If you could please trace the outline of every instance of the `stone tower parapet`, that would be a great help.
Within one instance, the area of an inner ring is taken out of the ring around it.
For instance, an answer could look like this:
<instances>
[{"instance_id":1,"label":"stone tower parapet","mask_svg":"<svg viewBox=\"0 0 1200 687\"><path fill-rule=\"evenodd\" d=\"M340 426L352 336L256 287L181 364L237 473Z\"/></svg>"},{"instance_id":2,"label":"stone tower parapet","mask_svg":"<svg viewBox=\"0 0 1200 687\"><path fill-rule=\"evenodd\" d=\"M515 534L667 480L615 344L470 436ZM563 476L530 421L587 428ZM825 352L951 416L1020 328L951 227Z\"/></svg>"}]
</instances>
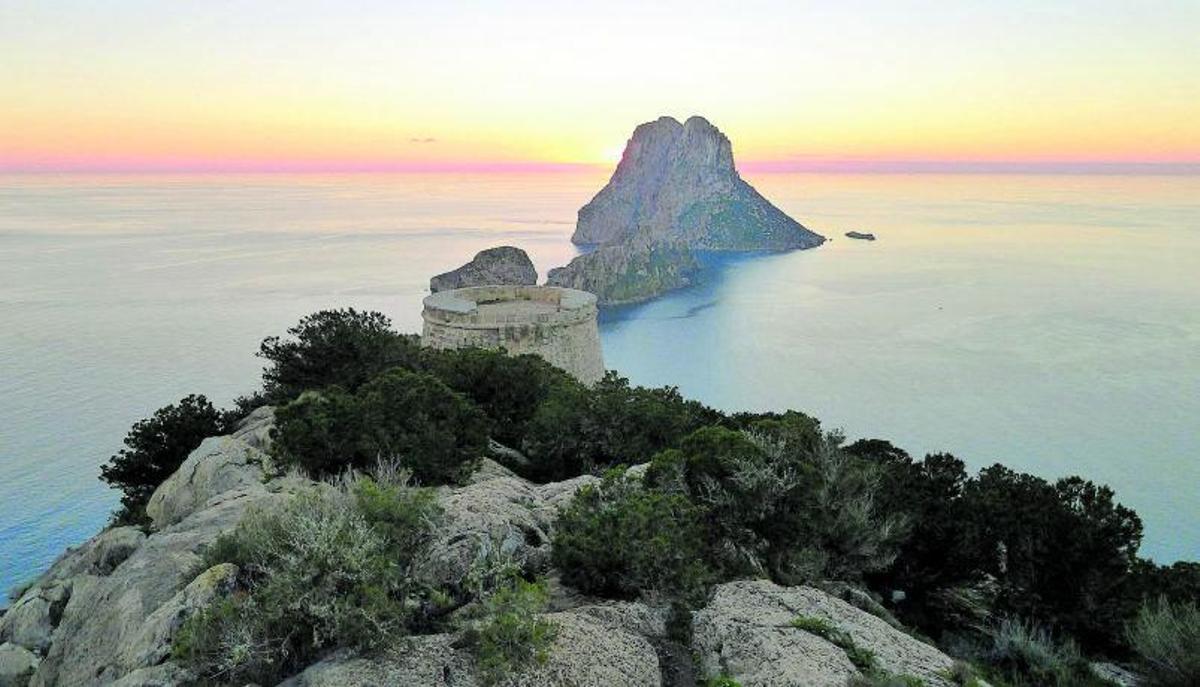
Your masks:
<instances>
[{"instance_id":1,"label":"stone tower parapet","mask_svg":"<svg viewBox=\"0 0 1200 687\"><path fill-rule=\"evenodd\" d=\"M437 349L475 347L506 350L509 354L536 354L587 384L592 385L604 375L604 368L597 323L597 300L595 294L573 289L548 286L499 285L462 288L433 293L424 299L422 345Z\"/></svg>"}]
</instances>

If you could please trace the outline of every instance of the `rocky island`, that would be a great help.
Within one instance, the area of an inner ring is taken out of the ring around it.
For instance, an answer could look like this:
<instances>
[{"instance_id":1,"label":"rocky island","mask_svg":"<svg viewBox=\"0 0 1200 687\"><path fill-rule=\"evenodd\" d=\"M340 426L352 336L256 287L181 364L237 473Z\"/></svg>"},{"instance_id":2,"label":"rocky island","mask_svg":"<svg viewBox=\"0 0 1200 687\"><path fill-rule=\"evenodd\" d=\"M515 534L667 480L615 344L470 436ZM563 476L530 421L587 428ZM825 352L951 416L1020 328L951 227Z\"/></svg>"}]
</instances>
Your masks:
<instances>
[{"instance_id":1,"label":"rocky island","mask_svg":"<svg viewBox=\"0 0 1200 687\"><path fill-rule=\"evenodd\" d=\"M775 251L810 248L825 241L777 208L740 177L735 166L730 139L702 117L693 116L683 123L667 116L638 126L627 143L621 160L607 185L580 211L572 242L595 249L576 258L568 266L549 271L548 284L593 290L604 305L638 301L693 283L699 270L693 251Z\"/></svg>"},{"instance_id":2,"label":"rocky island","mask_svg":"<svg viewBox=\"0 0 1200 687\"><path fill-rule=\"evenodd\" d=\"M859 240L875 241L876 237L873 233L861 232L854 230L846 231L844 235L848 238Z\"/></svg>"}]
</instances>

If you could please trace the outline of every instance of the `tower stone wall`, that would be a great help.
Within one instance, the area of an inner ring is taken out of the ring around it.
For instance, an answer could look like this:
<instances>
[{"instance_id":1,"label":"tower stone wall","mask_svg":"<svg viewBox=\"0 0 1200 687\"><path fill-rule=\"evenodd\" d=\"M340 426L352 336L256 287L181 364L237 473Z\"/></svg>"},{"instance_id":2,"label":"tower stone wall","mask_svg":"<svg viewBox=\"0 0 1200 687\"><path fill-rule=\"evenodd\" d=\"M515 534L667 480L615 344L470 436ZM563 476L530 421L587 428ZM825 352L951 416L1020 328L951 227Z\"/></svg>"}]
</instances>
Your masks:
<instances>
[{"instance_id":1,"label":"tower stone wall","mask_svg":"<svg viewBox=\"0 0 1200 687\"><path fill-rule=\"evenodd\" d=\"M604 367L597 323L597 300L594 294L574 289L546 286L503 285L461 288L431 294L424 299L422 345L437 349L475 347L506 350L510 354L536 354L587 384L592 385L604 375Z\"/></svg>"}]
</instances>

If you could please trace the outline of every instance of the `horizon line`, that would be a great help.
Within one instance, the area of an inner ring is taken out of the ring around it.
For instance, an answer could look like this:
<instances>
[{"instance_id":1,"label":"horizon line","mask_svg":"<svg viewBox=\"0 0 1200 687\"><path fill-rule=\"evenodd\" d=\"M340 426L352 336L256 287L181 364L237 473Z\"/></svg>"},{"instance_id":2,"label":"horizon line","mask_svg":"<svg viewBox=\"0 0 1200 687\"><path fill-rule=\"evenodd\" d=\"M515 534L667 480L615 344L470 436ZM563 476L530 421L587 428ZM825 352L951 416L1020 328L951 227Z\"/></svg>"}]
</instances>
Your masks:
<instances>
[{"instance_id":1,"label":"horizon line","mask_svg":"<svg viewBox=\"0 0 1200 687\"><path fill-rule=\"evenodd\" d=\"M250 160L229 163L203 160L165 160L161 162L115 164L77 163L6 166L0 161L0 174L17 175L34 174L347 174L370 173L547 173L615 169L616 162L473 161L419 162L303 161L272 161ZM830 158L793 158L770 160L748 160L735 166L739 172L764 173L992 174L1067 174L1200 175L1200 161L1058 160L969 160Z\"/></svg>"}]
</instances>

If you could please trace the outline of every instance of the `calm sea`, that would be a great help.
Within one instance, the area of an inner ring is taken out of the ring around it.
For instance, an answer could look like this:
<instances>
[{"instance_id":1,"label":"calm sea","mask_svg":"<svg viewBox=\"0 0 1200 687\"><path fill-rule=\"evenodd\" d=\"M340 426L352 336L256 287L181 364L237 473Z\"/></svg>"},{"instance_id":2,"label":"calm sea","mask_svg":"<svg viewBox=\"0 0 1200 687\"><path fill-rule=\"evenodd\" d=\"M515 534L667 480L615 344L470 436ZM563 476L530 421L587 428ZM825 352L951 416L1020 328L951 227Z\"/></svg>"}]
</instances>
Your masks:
<instances>
[{"instance_id":1,"label":"calm sea","mask_svg":"<svg viewBox=\"0 0 1200 687\"><path fill-rule=\"evenodd\" d=\"M1147 522L1144 552L1163 562L1200 555L1200 177L763 174L749 179L784 210L835 241L809 252L718 260L707 285L604 316L602 334L607 363L641 384L676 384L688 395L725 409L801 409L854 437L885 437L914 453L949 450L976 468L997 461L1050 478L1075 473L1110 484ZM320 308L350 306L385 311L401 330L418 331L420 302L431 274L459 265L481 248L504 243L525 247L542 273L576 254L569 241L576 210L605 182L603 172L497 175L372 175L0 176L0 587L14 586L102 526L117 499L96 477L132 422L193 391L224 403L256 386L258 342ZM880 239L870 244L840 237L848 229L872 230Z\"/></svg>"}]
</instances>

